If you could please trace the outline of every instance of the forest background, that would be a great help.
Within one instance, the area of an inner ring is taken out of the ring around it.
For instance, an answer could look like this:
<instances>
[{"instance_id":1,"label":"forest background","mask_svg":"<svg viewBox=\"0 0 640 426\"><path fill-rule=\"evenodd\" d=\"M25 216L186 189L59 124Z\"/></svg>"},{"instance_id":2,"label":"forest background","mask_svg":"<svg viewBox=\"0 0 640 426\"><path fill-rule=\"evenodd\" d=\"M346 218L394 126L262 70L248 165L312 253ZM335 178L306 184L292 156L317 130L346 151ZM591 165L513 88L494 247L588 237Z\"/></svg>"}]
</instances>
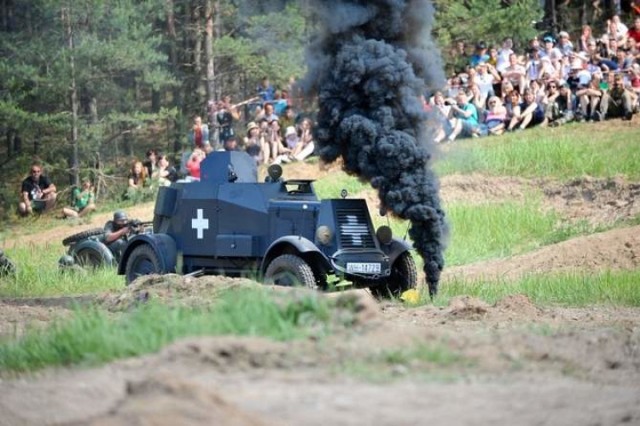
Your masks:
<instances>
[{"instance_id":1,"label":"forest background","mask_svg":"<svg viewBox=\"0 0 640 426\"><path fill-rule=\"evenodd\" d=\"M99 198L108 199L119 195L132 158L142 158L147 149L154 148L176 155L187 148L186 133L194 114L204 115L207 102L230 94L234 103L255 97L257 84L266 75L276 87L285 88L291 77L298 78L305 74L305 49L316 28L307 3L313 0L263 2L243 0L0 0L0 223L15 216L20 184L33 160L38 159L45 163L47 173L61 190L75 184L83 177L90 177L96 182ZM434 0L436 13L433 36L440 47L445 63L456 41L465 40L472 46L479 40L498 45L504 37L512 37L520 52L532 36L545 32L569 31L576 38L583 24L590 23L599 34L611 12L609 3L581 0L461 0Z\"/></svg>"}]
</instances>

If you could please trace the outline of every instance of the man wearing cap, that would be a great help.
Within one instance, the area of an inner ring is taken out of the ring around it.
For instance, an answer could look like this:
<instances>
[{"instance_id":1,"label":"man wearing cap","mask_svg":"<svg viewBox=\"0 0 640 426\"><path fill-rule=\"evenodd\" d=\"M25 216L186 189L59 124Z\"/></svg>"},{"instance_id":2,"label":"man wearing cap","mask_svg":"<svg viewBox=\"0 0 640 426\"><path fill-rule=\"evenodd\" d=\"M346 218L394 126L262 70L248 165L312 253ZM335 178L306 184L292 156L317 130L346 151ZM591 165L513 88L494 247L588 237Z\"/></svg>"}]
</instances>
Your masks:
<instances>
[{"instance_id":1,"label":"man wearing cap","mask_svg":"<svg viewBox=\"0 0 640 426\"><path fill-rule=\"evenodd\" d=\"M543 39L544 45L543 49L540 54L541 58L547 57L550 59L555 58L559 58L562 56L562 52L555 46L555 39L550 35L546 35Z\"/></svg>"},{"instance_id":2,"label":"man wearing cap","mask_svg":"<svg viewBox=\"0 0 640 426\"><path fill-rule=\"evenodd\" d=\"M129 226L128 218L126 212L119 210L115 212L114 211L113 220L107 222L104 227L104 231L105 233L103 241L112 252L117 260L119 261L127 243L127 238L130 234L132 230Z\"/></svg>"},{"instance_id":3,"label":"man wearing cap","mask_svg":"<svg viewBox=\"0 0 640 426\"><path fill-rule=\"evenodd\" d=\"M487 47L485 41L480 41L476 46L476 50L474 54L470 57L470 63L471 67L475 67L481 63L485 63L489 60L489 56L487 53Z\"/></svg>"}]
</instances>

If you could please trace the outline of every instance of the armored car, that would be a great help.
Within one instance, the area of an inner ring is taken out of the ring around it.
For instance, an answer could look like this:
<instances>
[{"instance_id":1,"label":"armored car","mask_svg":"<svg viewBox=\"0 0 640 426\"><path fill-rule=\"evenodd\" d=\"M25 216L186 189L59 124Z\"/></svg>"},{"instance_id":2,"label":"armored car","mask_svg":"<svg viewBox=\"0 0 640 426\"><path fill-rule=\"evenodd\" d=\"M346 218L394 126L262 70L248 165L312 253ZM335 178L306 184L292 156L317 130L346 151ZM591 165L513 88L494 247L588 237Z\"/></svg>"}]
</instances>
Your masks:
<instances>
[{"instance_id":1,"label":"armored car","mask_svg":"<svg viewBox=\"0 0 640 426\"><path fill-rule=\"evenodd\" d=\"M312 288L325 289L329 283L348 281L358 287L368 287L378 295L396 295L417 285L417 273L409 242L393 237L390 227L383 226L375 230L364 199L341 198L320 200L315 192L312 180L283 180L281 166L271 166L264 182L258 182L255 161L244 152L212 152L201 162L201 180L189 182L176 182L159 190L154 211L153 233L137 235L129 241L118 265L118 272L130 283L140 275L172 273L191 274L220 274L230 276L252 276L268 284L283 285L300 285Z\"/></svg>"}]
</instances>

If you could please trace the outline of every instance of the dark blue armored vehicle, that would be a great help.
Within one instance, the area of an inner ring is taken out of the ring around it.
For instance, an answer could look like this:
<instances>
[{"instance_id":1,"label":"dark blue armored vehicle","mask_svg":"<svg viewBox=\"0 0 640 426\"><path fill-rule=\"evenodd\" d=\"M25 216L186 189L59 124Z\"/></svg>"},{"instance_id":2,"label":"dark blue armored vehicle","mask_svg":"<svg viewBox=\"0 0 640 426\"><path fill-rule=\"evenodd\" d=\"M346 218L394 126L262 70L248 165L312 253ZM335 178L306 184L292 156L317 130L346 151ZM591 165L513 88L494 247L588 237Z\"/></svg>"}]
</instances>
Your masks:
<instances>
[{"instance_id":1,"label":"dark blue armored vehicle","mask_svg":"<svg viewBox=\"0 0 640 426\"><path fill-rule=\"evenodd\" d=\"M397 295L417 285L417 271L407 243L392 236L390 228L384 225L375 231L364 199L318 199L311 180L281 180L281 166L271 166L265 182L258 182L255 161L244 152L212 152L201 163L201 181L177 182L168 187L160 188L154 211L153 233L137 235L129 241L118 267L118 273L125 276L128 284L141 275L170 273L195 274L220 274L230 276L256 276L267 284L286 285L301 285L313 288L326 288L329 279L346 280L359 287L369 287L377 295Z\"/></svg>"}]
</instances>

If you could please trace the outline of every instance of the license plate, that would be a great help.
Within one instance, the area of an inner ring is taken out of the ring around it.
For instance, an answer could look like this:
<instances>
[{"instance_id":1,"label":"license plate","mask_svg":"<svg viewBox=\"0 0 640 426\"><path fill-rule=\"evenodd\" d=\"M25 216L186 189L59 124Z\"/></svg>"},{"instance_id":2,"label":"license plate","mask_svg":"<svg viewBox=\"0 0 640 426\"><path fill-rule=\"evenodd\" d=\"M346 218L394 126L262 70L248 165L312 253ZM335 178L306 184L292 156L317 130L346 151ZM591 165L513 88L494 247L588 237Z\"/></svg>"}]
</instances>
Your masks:
<instances>
[{"instance_id":1,"label":"license plate","mask_svg":"<svg viewBox=\"0 0 640 426\"><path fill-rule=\"evenodd\" d=\"M347 263L347 273L381 273L381 263Z\"/></svg>"}]
</instances>

